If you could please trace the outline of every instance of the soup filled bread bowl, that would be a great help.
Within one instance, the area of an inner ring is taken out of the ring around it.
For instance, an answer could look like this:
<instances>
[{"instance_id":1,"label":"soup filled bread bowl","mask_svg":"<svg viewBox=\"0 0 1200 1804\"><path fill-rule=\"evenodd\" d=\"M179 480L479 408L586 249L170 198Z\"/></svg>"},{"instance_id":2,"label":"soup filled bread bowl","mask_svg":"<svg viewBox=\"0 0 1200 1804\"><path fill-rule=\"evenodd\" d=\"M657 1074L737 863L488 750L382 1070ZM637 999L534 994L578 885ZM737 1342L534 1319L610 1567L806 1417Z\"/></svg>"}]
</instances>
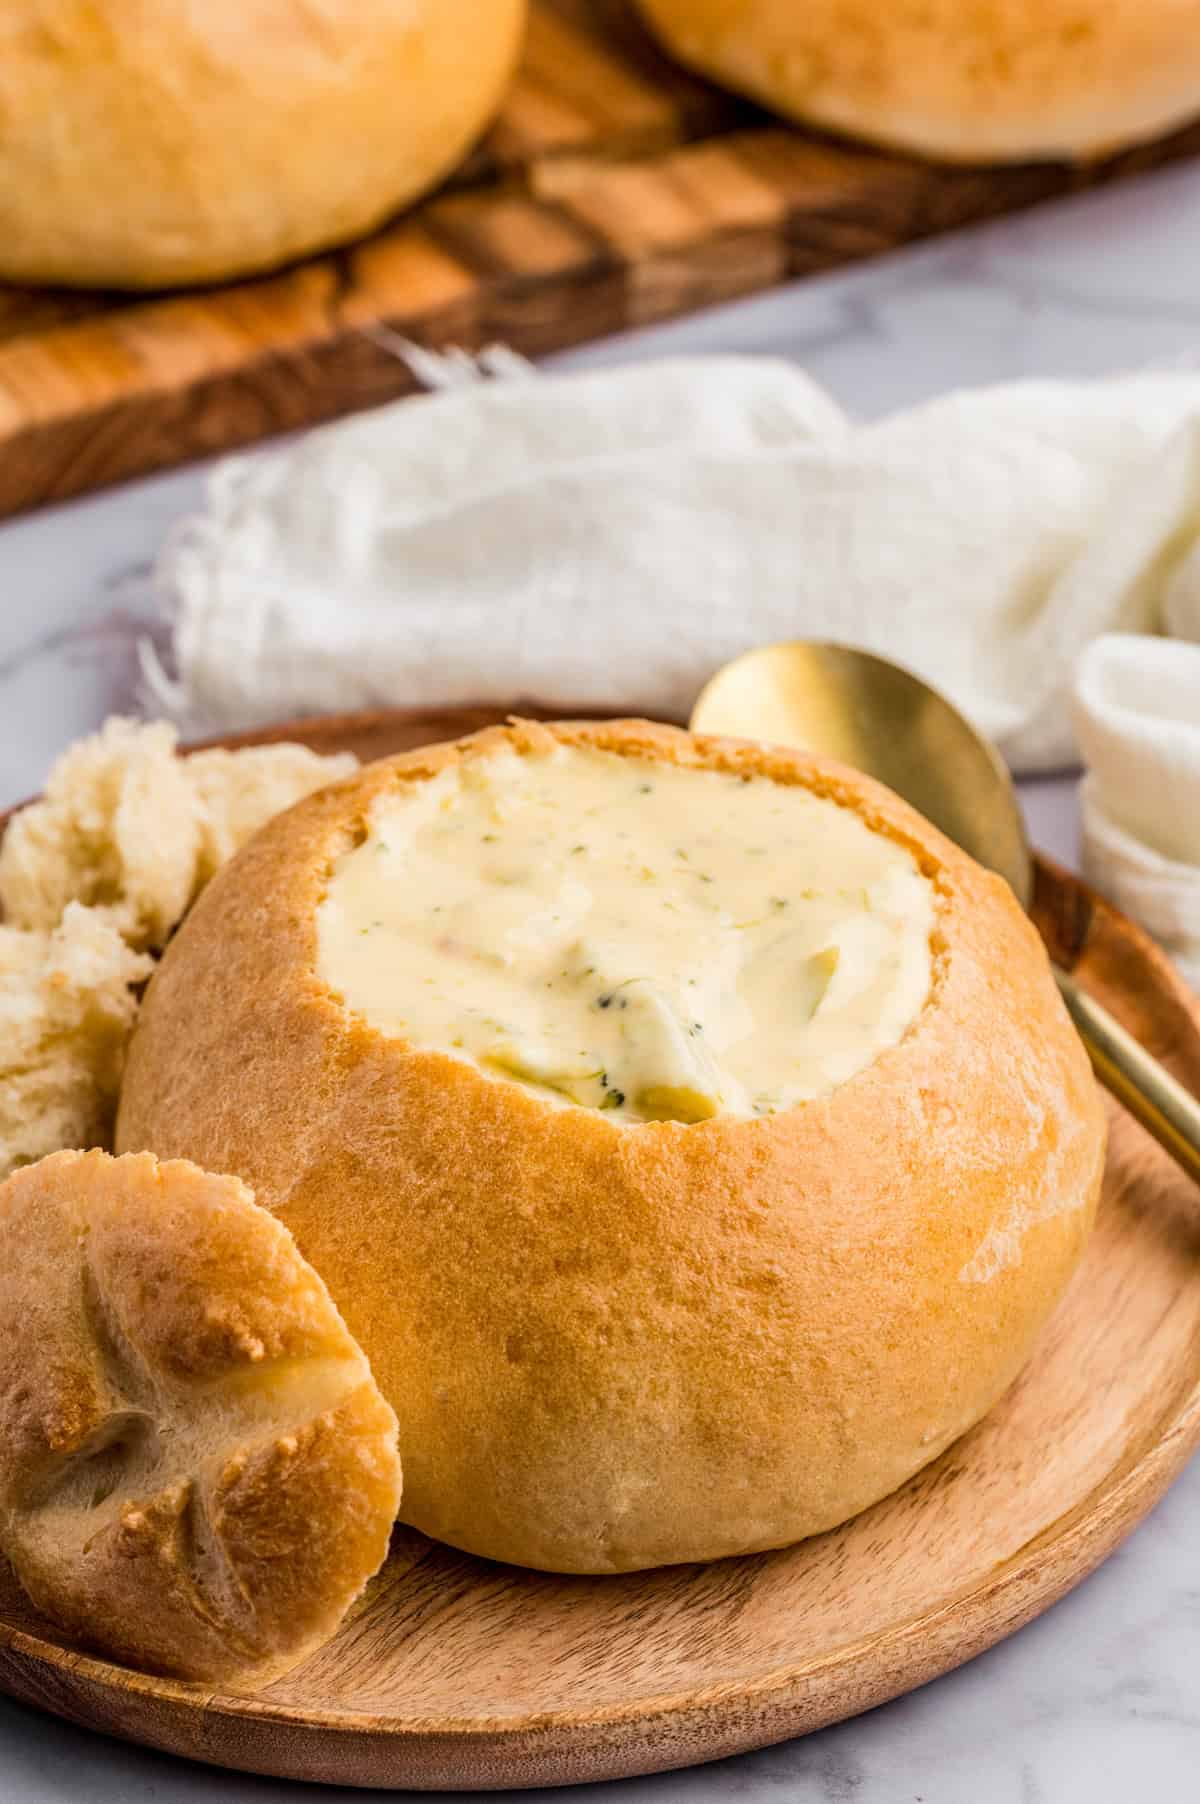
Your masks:
<instances>
[{"instance_id":1,"label":"soup filled bread bowl","mask_svg":"<svg viewBox=\"0 0 1200 1804\"><path fill-rule=\"evenodd\" d=\"M474 1554L550 1570L597 1574L769 1549L829 1528L890 1492L980 1419L1018 1372L1076 1265L1099 1197L1105 1120L1085 1054L1062 1008L1041 943L1009 891L892 794L858 773L790 751L627 722L511 725L376 764L306 799L270 823L215 877L168 948L145 998L122 1090L116 1144L237 1174L284 1224L322 1278L399 1420L405 1522Z\"/></svg>"}]
</instances>

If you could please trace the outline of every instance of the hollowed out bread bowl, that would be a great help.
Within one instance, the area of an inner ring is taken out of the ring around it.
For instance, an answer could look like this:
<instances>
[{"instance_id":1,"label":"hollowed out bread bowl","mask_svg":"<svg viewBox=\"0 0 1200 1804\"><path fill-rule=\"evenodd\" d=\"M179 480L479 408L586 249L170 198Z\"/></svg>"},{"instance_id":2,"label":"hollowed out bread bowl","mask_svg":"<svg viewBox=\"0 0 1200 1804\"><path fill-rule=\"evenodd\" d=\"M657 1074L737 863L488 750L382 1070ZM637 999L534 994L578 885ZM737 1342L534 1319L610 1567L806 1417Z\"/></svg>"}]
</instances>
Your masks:
<instances>
[{"instance_id":1,"label":"hollowed out bread bowl","mask_svg":"<svg viewBox=\"0 0 1200 1804\"><path fill-rule=\"evenodd\" d=\"M509 727L378 763L273 820L211 883L154 975L133 1043L118 1120L117 1143L238 1173L285 1223L324 1279L399 1418L406 1522L478 1555L553 1570L604 1573L780 1546L830 1527L891 1491L978 1420L1015 1377L1076 1264L1092 1221L1104 1157L1103 1111L1081 1046L1067 1020L1039 940L1010 893L892 794L858 774L799 754L632 722ZM827 798L909 852L933 890L932 986L906 1032L845 1082L778 1113L632 1122L491 1075L461 1055L416 1045L373 1028L318 976L318 914L337 867L390 798L502 754L542 759L561 749L615 754L639 774L669 767L765 778Z\"/></svg>"}]
</instances>

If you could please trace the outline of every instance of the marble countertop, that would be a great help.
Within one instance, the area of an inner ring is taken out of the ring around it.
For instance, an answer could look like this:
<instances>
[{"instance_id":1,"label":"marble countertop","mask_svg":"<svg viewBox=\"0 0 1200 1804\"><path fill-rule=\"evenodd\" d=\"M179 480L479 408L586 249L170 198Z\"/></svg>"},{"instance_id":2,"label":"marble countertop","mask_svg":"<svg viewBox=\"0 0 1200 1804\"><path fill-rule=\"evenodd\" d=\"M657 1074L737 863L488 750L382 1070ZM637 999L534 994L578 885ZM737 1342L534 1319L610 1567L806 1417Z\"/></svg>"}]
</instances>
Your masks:
<instances>
[{"instance_id":1,"label":"marble countertop","mask_svg":"<svg viewBox=\"0 0 1200 1804\"><path fill-rule=\"evenodd\" d=\"M785 1746L701 1769L606 1787L613 1804L702 1804L780 1796L813 1804L1122 1804L1137 1796L1168 1804L1196 1798L1200 1766L1200 1461L1106 1566L1040 1620L962 1670L869 1715ZM696 318L558 359L575 367L673 351L732 350L795 356L862 418L958 385L1190 363L1200 348L1200 166L1181 166L1125 187L1079 198ZM199 503L205 470L197 466L0 526L0 807L37 788L54 753L111 712L133 706L138 635L162 636L146 577L170 523ZM0 1699L0 1799L15 1804L277 1804L322 1795L309 1788L221 1773L103 1740ZM1076 847L1072 785L1067 780L1024 787L1034 840L1071 862Z\"/></svg>"}]
</instances>

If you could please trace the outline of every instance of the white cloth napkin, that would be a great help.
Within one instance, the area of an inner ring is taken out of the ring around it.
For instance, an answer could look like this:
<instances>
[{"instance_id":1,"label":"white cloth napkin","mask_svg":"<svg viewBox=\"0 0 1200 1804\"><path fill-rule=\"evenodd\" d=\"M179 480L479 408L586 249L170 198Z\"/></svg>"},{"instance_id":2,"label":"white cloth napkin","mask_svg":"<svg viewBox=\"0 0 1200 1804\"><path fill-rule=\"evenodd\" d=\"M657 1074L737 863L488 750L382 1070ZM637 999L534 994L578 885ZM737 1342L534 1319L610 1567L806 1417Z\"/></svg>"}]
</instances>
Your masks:
<instances>
[{"instance_id":1,"label":"white cloth napkin","mask_svg":"<svg viewBox=\"0 0 1200 1804\"><path fill-rule=\"evenodd\" d=\"M1079 755L1067 698L1078 653L1099 634L1165 633L1200 641L1200 374L1149 374L1093 383L1032 382L954 394L867 426L856 425L798 368L778 360L714 357L645 364L584 375L463 383L469 364L428 362L456 380L446 392L400 403L312 433L291 446L219 464L203 512L172 535L157 573L174 623L175 682L148 668L158 701L191 726L227 728L310 710L484 702L623 709L682 718L712 668L750 645L793 636L824 636L865 646L904 662L947 692L1024 772L1066 765ZM1121 727L1111 701L1096 808L1112 811ZM1141 815L1128 793L1112 822L1139 840ZM1107 693L1117 698L1125 664L1114 654ZM1084 704L1079 727L1100 732Z\"/></svg>"},{"instance_id":2,"label":"white cloth napkin","mask_svg":"<svg viewBox=\"0 0 1200 1804\"><path fill-rule=\"evenodd\" d=\"M1103 638L1086 650L1079 664L1074 711L1079 740L1088 771L1081 789L1085 873L1091 882L1158 938L1192 986L1200 990L1200 645L1129 636Z\"/></svg>"}]
</instances>

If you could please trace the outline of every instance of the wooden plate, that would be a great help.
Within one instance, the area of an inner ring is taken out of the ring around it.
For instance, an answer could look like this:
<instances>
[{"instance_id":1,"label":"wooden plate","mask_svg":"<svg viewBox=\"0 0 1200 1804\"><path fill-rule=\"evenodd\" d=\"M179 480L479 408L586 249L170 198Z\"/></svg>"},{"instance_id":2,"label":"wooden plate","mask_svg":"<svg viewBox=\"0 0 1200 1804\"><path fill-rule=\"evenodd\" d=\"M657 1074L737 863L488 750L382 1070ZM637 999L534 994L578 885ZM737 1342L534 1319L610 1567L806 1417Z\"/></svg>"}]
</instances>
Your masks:
<instances>
[{"instance_id":1,"label":"wooden plate","mask_svg":"<svg viewBox=\"0 0 1200 1804\"><path fill-rule=\"evenodd\" d=\"M1155 1503L1200 1440L1200 1197L1133 1122L1116 1113L1100 1222L1083 1265L1026 1372L986 1421L895 1495L837 1531L775 1554L609 1579L560 1578L489 1565L399 1531L387 1566L335 1640L301 1669L249 1699L127 1672L76 1651L26 1605L10 1575L0 1568L0 1685L12 1695L88 1726L210 1762L271 1774L365 1786L451 1788L547 1785L648 1773L760 1747L857 1713L953 1668L1044 1610L1103 1559ZM1040 866L1037 920L1054 951L1185 1081L1200 1090L1200 1027L1184 986L1144 935L1064 872ZM322 750L348 746L369 757L458 732L497 716L479 710L423 715L380 714L303 723L256 737L298 736Z\"/></svg>"}]
</instances>

